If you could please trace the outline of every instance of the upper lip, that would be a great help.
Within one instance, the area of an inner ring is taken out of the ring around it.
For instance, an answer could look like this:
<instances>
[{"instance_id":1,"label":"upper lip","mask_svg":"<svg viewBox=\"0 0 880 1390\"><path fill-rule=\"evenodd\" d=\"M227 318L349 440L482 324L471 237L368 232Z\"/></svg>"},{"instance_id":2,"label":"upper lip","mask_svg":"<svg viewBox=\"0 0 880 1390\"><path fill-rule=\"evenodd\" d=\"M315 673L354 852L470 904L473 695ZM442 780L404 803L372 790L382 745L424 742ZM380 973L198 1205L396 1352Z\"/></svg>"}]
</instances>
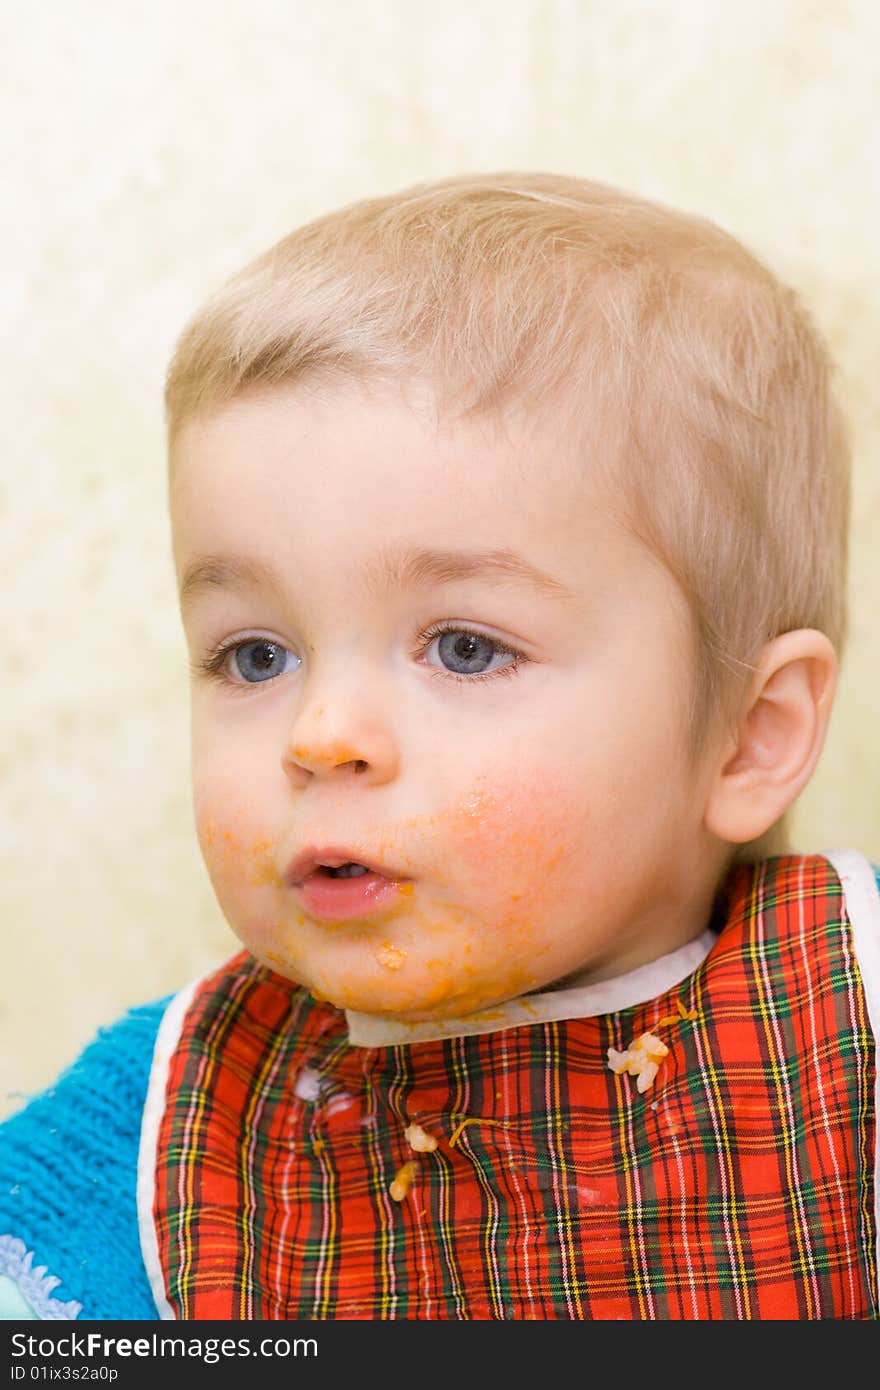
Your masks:
<instances>
[{"instance_id":1,"label":"upper lip","mask_svg":"<svg viewBox=\"0 0 880 1390\"><path fill-rule=\"evenodd\" d=\"M292 860L288 868L286 877L289 884L296 886L320 866L339 867L348 863L355 863L363 865L370 870L389 879L399 879L406 877L393 867L365 857L358 849L335 846L311 847L305 849Z\"/></svg>"}]
</instances>

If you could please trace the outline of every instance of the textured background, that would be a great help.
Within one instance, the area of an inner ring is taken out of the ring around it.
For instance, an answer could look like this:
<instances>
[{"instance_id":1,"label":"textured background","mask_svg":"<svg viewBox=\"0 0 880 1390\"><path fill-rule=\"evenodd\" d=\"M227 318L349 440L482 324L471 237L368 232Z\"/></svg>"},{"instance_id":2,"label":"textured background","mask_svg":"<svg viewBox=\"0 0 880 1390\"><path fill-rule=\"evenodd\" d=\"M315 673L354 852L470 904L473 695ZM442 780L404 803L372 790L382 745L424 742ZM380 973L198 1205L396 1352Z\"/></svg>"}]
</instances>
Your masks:
<instances>
[{"instance_id":1,"label":"textured background","mask_svg":"<svg viewBox=\"0 0 880 1390\"><path fill-rule=\"evenodd\" d=\"M710 216L740 236L801 291L834 347L856 452L852 641L821 768L796 813L800 849L850 846L880 857L880 635L880 482L878 478L878 62L880 7L863 0L452 0L386 5L345 0L181 0L103 0L11 6L2 5L3 364L6 398L0 484L2 623L0 1114L49 1081L98 1027L130 1005L172 990L234 949L198 857L189 810L185 655L175 607L166 523L160 392L165 362L184 319L218 282L297 223L343 202L463 170L540 168L604 179Z\"/></svg>"}]
</instances>

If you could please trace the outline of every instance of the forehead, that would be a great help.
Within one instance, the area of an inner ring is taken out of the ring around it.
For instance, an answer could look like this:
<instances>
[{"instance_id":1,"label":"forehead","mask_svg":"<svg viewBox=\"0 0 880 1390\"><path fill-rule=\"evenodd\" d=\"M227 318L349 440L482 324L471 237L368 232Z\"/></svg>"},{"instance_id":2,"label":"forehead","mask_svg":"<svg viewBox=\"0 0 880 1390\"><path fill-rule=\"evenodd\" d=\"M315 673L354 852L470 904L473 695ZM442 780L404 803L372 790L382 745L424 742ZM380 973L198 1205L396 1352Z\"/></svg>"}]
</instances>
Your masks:
<instances>
[{"instance_id":1,"label":"forehead","mask_svg":"<svg viewBox=\"0 0 880 1390\"><path fill-rule=\"evenodd\" d=\"M624 552L637 547L603 478L611 444L597 420L575 433L553 418L514 412L463 418L440 414L428 389L351 387L320 390L289 388L240 398L183 425L172 452L170 497L175 553L179 571L229 555L247 558L281 554L303 572L331 562L338 573L348 571L377 593L428 580L447 582L470 575L530 583L550 596L579 591L596 564L624 563Z\"/></svg>"},{"instance_id":2,"label":"forehead","mask_svg":"<svg viewBox=\"0 0 880 1390\"><path fill-rule=\"evenodd\" d=\"M579 494L596 482L610 451L597 419L575 430L561 410L538 412L515 405L465 414L440 406L429 382L403 380L399 382L306 383L244 394L185 421L174 442L168 459L172 502L194 500L189 482L209 487L215 474L243 489L260 486L262 475L273 469L278 490L303 490L311 469L312 486L318 481L313 471L321 467L320 482L325 493L343 480L352 490L386 484L386 490L420 492L433 488L438 499L462 488L475 497L485 492L493 507L527 497L532 500L566 485Z\"/></svg>"},{"instance_id":3,"label":"forehead","mask_svg":"<svg viewBox=\"0 0 880 1390\"><path fill-rule=\"evenodd\" d=\"M169 471L172 484L183 471L199 467L207 454L214 458L259 454L283 463L293 487L300 481L296 466L319 454L339 472L380 474L384 463L399 479L420 463L422 472L440 463L451 482L456 463L475 481L493 467L504 467L513 480L519 470L523 483L539 489L551 457L560 476L567 470L571 484L584 480L584 450L575 443L570 421L558 411L535 412L515 403L493 410L465 411L441 405L430 383L406 379L395 382L370 381L318 382L249 391L186 419L170 448ZM537 454L544 456L544 468L522 466Z\"/></svg>"}]
</instances>

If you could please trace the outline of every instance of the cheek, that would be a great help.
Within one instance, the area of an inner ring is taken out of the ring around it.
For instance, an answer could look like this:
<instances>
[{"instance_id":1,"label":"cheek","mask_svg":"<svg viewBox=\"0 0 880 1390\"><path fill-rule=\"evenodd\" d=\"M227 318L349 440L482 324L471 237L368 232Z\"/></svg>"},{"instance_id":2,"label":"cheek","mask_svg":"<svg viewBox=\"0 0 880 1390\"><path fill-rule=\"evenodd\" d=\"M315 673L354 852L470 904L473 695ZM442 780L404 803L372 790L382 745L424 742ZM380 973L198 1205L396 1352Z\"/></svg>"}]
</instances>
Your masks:
<instances>
[{"instance_id":1,"label":"cheek","mask_svg":"<svg viewBox=\"0 0 880 1390\"><path fill-rule=\"evenodd\" d=\"M571 787L518 775L500 779L497 775L477 784L461 799L450 816L450 832L459 869L478 898L494 896L502 908L506 902L516 914L518 907L531 910L538 899L546 896L548 884L560 881L580 859L587 816L584 796Z\"/></svg>"},{"instance_id":2,"label":"cheek","mask_svg":"<svg viewBox=\"0 0 880 1390\"><path fill-rule=\"evenodd\" d=\"M234 788L194 776L194 813L197 835L203 858L214 889L223 908L233 906L239 894L257 888L281 886L275 865L276 838L265 814L261 812L257 795L251 800L241 794L241 781Z\"/></svg>"},{"instance_id":3,"label":"cheek","mask_svg":"<svg viewBox=\"0 0 880 1390\"><path fill-rule=\"evenodd\" d=\"M279 788L284 789L284 776L268 719L244 721L238 709L219 718L210 708L199 708L198 691L194 697L191 728L191 781L194 818L202 854L214 885L237 878L254 883L265 882L280 826L276 823Z\"/></svg>"},{"instance_id":4,"label":"cheek","mask_svg":"<svg viewBox=\"0 0 880 1390\"><path fill-rule=\"evenodd\" d=\"M197 821L197 833L203 857L214 889L223 905L235 899L236 895L245 890L264 887L279 888L282 884L273 863L276 842L271 836L249 828L233 815L228 814L220 820L209 814Z\"/></svg>"}]
</instances>

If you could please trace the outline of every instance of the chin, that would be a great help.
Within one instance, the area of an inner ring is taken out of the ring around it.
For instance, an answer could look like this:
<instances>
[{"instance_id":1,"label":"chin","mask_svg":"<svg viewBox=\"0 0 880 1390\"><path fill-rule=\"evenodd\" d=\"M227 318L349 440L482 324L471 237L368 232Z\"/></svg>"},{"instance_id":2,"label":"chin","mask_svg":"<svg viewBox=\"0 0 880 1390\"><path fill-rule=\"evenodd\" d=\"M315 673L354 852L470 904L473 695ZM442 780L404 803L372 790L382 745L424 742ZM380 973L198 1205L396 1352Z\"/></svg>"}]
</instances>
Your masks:
<instances>
[{"instance_id":1,"label":"chin","mask_svg":"<svg viewBox=\"0 0 880 1390\"><path fill-rule=\"evenodd\" d=\"M463 989L440 1000L427 994L418 998L413 990L394 999L385 990L381 994L347 995L338 1001L330 1000L337 1008L384 1018L390 1021L402 1023L440 1022L453 1018L461 1018L499 1006L509 995L476 997L472 989Z\"/></svg>"}]
</instances>

